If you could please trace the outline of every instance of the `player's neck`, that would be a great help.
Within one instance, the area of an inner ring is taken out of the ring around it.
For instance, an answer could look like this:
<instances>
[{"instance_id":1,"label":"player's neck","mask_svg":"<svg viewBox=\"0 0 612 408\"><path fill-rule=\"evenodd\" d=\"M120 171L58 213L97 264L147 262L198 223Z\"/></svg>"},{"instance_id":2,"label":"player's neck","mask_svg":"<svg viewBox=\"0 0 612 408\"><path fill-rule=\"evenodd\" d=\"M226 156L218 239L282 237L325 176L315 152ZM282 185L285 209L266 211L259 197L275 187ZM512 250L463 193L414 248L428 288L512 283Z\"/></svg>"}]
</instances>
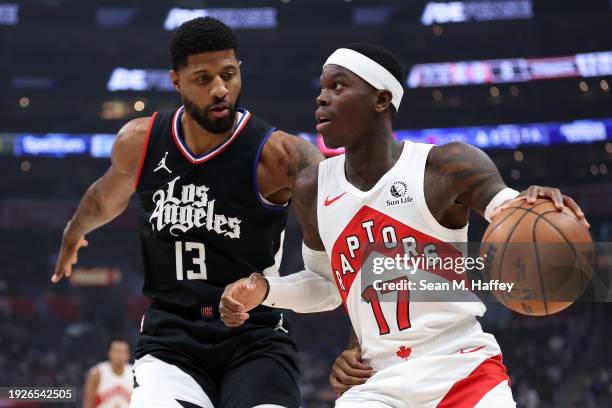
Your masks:
<instances>
[{"instance_id":1,"label":"player's neck","mask_svg":"<svg viewBox=\"0 0 612 408\"><path fill-rule=\"evenodd\" d=\"M119 376L123 375L124 371L124 365L113 365L111 362L111 367L112 371L114 374Z\"/></svg>"},{"instance_id":2,"label":"player's neck","mask_svg":"<svg viewBox=\"0 0 612 408\"><path fill-rule=\"evenodd\" d=\"M231 129L227 132L218 134L210 132L203 128L185 111L181 116L180 120L180 124L185 143L191 152L197 156L200 156L205 154L229 139L235 130L238 117L237 114Z\"/></svg>"},{"instance_id":3,"label":"player's neck","mask_svg":"<svg viewBox=\"0 0 612 408\"><path fill-rule=\"evenodd\" d=\"M363 142L346 149L345 154L345 174L348 181L357 188L364 191L371 189L385 173L389 171L398 160L402 150L403 145L393 138L391 129L386 129L384 133L367 136L363 138Z\"/></svg>"}]
</instances>

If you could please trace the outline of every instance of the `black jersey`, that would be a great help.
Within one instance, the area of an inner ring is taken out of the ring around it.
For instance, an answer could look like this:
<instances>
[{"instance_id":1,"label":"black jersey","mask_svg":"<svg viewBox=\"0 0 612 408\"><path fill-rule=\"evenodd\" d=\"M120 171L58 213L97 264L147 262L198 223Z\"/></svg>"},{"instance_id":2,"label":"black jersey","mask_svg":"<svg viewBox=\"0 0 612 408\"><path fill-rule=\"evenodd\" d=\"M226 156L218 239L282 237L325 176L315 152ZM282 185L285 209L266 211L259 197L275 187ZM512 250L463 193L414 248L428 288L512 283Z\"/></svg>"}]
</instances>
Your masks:
<instances>
[{"instance_id":1,"label":"black jersey","mask_svg":"<svg viewBox=\"0 0 612 408\"><path fill-rule=\"evenodd\" d=\"M239 109L236 130L226 142L199 158L190 152L182 136L180 120L184 107L175 112L157 114L152 118L136 189L140 199L140 232L145 271L144 294L155 302L182 307L202 307L217 306L225 286L254 272L277 273L287 212L286 206L272 206L261 197L257 187L256 169L262 147L269 136L275 129L246 110Z\"/></svg>"}]
</instances>

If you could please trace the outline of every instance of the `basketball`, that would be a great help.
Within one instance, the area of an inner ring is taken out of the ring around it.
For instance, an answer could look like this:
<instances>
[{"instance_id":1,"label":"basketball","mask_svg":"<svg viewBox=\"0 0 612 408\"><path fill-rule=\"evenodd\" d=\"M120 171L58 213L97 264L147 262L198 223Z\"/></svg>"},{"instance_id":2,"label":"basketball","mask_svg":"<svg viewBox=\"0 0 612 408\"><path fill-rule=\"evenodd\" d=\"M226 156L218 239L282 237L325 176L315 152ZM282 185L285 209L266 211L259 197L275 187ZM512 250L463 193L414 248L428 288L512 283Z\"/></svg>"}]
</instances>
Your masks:
<instances>
[{"instance_id":1,"label":"basketball","mask_svg":"<svg viewBox=\"0 0 612 408\"><path fill-rule=\"evenodd\" d=\"M497 215L484 233L481 249L481 256L485 257L484 279L492 281L496 280L515 285L511 291L493 291L493 295L504 305L516 312L532 316L541 316L555 314L568 307L578 299L589 283L591 276L592 240L588 230L582 225L570 209L566 207L562 211L558 211L551 200L539 199L533 205L523 201Z\"/></svg>"}]
</instances>

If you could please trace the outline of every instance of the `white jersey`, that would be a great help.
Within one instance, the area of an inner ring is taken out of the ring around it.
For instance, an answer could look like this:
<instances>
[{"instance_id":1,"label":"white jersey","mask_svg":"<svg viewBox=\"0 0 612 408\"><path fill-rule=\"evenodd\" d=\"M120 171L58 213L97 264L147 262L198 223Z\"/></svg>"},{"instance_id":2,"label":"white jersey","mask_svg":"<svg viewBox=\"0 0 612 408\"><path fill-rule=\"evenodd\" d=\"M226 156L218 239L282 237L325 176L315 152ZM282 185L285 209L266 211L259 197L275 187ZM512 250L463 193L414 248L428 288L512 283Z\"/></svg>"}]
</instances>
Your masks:
<instances>
[{"instance_id":1,"label":"white jersey","mask_svg":"<svg viewBox=\"0 0 612 408\"><path fill-rule=\"evenodd\" d=\"M485 307L473 294L469 301L449 301L445 298L440 301L415 301L419 294L407 290L393 291L376 290L361 272L362 265L373 262L371 256L383 254L387 258L406 253L412 256L428 256L445 246L461 254L447 243L467 242L467 226L461 229L449 229L440 225L428 209L424 195L424 175L427 156L433 145L406 142L397 163L368 191L361 191L347 181L344 170L345 156L341 155L319 163L317 211L319 232L330 260L338 289L360 343L364 360L376 371L405 361L422 353L432 344L438 344L446 338L461 335L466 331L482 333L481 329L475 317L484 314ZM418 269L414 275L407 273L399 279L414 281L424 277L430 282L448 282L460 276L455 273L445 275L428 269ZM388 281L383 272L380 276L381 280Z\"/></svg>"},{"instance_id":2,"label":"white jersey","mask_svg":"<svg viewBox=\"0 0 612 408\"><path fill-rule=\"evenodd\" d=\"M133 378L132 367L130 364L126 364L121 375L115 374L109 361L99 363L96 367L100 374L100 381L97 387L95 404L96 408L129 408L130 400L133 386Z\"/></svg>"}]
</instances>

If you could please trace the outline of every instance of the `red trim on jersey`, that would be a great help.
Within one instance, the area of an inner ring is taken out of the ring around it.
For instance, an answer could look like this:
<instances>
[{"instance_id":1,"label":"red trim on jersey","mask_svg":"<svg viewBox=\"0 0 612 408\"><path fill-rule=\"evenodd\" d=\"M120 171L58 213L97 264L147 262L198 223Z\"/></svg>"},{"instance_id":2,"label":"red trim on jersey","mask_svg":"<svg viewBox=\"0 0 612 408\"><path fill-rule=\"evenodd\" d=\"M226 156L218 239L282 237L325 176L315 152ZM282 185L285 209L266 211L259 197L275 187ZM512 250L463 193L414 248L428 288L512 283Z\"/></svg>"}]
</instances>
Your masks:
<instances>
[{"instance_id":1,"label":"red trim on jersey","mask_svg":"<svg viewBox=\"0 0 612 408\"><path fill-rule=\"evenodd\" d=\"M154 112L150 120L142 152L136 177L134 184L134 190L136 190L138 185L145 159L149 140L152 130L153 125L157 112Z\"/></svg>"},{"instance_id":2,"label":"red trim on jersey","mask_svg":"<svg viewBox=\"0 0 612 408\"><path fill-rule=\"evenodd\" d=\"M205 162L215 157L228 147L231 143L240 133L244 128L251 117L251 113L245 110L243 116L238 123L237 128L228 140L227 140L219 146L208 153L200 157L195 157L188 149L184 141L179 138L177 132L179 124L178 121L178 115L185 110L182 106L175 113L172 120L172 133L173 139L178 148L186 159L193 164L197 164Z\"/></svg>"},{"instance_id":3,"label":"red trim on jersey","mask_svg":"<svg viewBox=\"0 0 612 408\"><path fill-rule=\"evenodd\" d=\"M454 383L454 384L437 406L437 408L472 408L490 391L502 382L506 380L510 382L506 369L503 363L501 354L489 358L484 361L473 371L465 378Z\"/></svg>"}]
</instances>

